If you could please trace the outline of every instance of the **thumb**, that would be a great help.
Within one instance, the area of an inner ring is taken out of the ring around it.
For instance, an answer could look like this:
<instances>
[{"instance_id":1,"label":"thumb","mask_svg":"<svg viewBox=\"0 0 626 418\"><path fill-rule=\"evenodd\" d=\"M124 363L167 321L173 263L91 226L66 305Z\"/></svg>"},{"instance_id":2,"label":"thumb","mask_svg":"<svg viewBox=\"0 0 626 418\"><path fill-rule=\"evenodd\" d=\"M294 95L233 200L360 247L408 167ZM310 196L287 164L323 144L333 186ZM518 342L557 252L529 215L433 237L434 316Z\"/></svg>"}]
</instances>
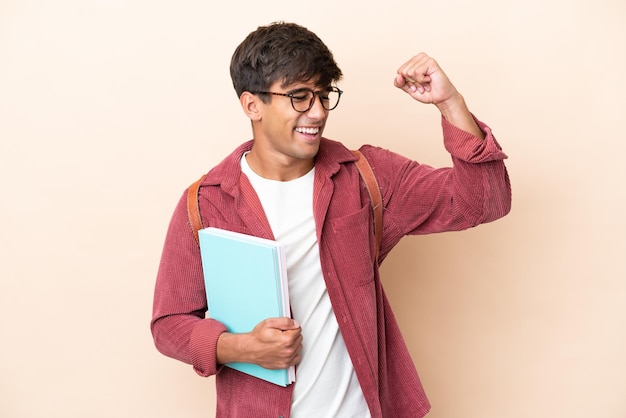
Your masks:
<instances>
[{"instance_id":1,"label":"thumb","mask_svg":"<svg viewBox=\"0 0 626 418\"><path fill-rule=\"evenodd\" d=\"M394 83L395 87L401 88L405 86L406 82L405 78L399 73L395 76Z\"/></svg>"},{"instance_id":2,"label":"thumb","mask_svg":"<svg viewBox=\"0 0 626 418\"><path fill-rule=\"evenodd\" d=\"M297 320L285 317L281 317L279 318L271 318L267 320L267 326L285 331L286 330L292 330L300 328L300 324Z\"/></svg>"}]
</instances>

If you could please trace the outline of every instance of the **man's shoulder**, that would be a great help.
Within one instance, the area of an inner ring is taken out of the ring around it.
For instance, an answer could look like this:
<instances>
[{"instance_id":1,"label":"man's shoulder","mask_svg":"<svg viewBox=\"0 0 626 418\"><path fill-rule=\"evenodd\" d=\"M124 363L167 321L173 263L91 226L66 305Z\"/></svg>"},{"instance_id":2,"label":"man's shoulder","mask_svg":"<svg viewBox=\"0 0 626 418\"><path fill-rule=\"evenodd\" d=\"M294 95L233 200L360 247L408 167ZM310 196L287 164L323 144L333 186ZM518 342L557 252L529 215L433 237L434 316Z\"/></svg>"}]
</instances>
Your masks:
<instances>
[{"instance_id":1,"label":"man's shoulder","mask_svg":"<svg viewBox=\"0 0 626 418\"><path fill-rule=\"evenodd\" d=\"M238 175L241 171L240 165L240 161L243 154L251 149L253 141L251 140L243 143L237 147L229 154L207 172L204 178L203 185L218 185L230 181L235 181L238 179Z\"/></svg>"}]
</instances>

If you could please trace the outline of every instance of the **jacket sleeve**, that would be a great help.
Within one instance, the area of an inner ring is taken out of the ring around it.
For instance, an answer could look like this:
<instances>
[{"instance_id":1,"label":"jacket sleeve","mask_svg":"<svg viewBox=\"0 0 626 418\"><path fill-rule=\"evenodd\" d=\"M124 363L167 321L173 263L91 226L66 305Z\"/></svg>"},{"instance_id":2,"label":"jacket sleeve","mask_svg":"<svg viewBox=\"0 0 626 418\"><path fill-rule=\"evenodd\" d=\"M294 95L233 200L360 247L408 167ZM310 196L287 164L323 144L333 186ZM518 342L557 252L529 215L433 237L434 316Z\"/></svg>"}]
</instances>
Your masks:
<instances>
[{"instance_id":1,"label":"jacket sleeve","mask_svg":"<svg viewBox=\"0 0 626 418\"><path fill-rule=\"evenodd\" d=\"M388 151L372 152L371 159L383 193L385 232L388 236L383 240L390 244L397 242L402 236L410 234L422 234L461 230L501 218L509 212L511 207L511 188L508 174L503 160L507 158L487 125L477 120L478 125L485 134L485 140L476 137L452 125L442 118L442 123L445 149L451 154L452 167L436 168L410 160L402 156Z\"/></svg>"},{"instance_id":2,"label":"jacket sleeve","mask_svg":"<svg viewBox=\"0 0 626 418\"><path fill-rule=\"evenodd\" d=\"M151 330L156 348L165 355L193 365L194 370L203 377L218 373L219 367L216 362L217 341L221 333L227 330L220 322L205 317L207 306L199 247L194 239L187 215L186 194L178 202L168 228L157 276L154 295Z\"/></svg>"}]
</instances>

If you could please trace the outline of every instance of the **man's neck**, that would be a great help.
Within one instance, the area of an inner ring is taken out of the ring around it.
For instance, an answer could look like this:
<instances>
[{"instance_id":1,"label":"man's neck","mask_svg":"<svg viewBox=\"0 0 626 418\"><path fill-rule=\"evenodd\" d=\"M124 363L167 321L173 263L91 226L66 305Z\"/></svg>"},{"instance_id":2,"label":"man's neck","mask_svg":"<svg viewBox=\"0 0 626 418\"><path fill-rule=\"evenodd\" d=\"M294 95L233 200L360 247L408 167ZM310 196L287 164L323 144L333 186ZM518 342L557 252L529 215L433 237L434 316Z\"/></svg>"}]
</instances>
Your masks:
<instances>
[{"instance_id":1,"label":"man's neck","mask_svg":"<svg viewBox=\"0 0 626 418\"><path fill-rule=\"evenodd\" d=\"M259 158L258 155L253 148L245 157L248 164L253 171L258 175L267 179L279 181L290 181L301 177L308 173L314 166L314 159L292 159L286 162L275 160L271 162L266 159Z\"/></svg>"}]
</instances>

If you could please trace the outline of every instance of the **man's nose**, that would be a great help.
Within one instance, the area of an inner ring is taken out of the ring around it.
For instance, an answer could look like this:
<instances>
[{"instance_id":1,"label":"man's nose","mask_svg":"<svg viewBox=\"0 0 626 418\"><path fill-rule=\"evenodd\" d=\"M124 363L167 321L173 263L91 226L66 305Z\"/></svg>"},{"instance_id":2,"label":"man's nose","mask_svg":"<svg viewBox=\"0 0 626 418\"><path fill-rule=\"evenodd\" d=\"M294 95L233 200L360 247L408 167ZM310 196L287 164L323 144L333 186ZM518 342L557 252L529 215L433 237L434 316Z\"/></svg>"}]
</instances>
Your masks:
<instances>
[{"instance_id":1,"label":"man's nose","mask_svg":"<svg viewBox=\"0 0 626 418\"><path fill-rule=\"evenodd\" d=\"M322 103L322 99L316 94L313 98L313 103L311 107L307 112L307 114L311 117L313 117L322 118L326 116L327 110L323 107Z\"/></svg>"}]
</instances>

